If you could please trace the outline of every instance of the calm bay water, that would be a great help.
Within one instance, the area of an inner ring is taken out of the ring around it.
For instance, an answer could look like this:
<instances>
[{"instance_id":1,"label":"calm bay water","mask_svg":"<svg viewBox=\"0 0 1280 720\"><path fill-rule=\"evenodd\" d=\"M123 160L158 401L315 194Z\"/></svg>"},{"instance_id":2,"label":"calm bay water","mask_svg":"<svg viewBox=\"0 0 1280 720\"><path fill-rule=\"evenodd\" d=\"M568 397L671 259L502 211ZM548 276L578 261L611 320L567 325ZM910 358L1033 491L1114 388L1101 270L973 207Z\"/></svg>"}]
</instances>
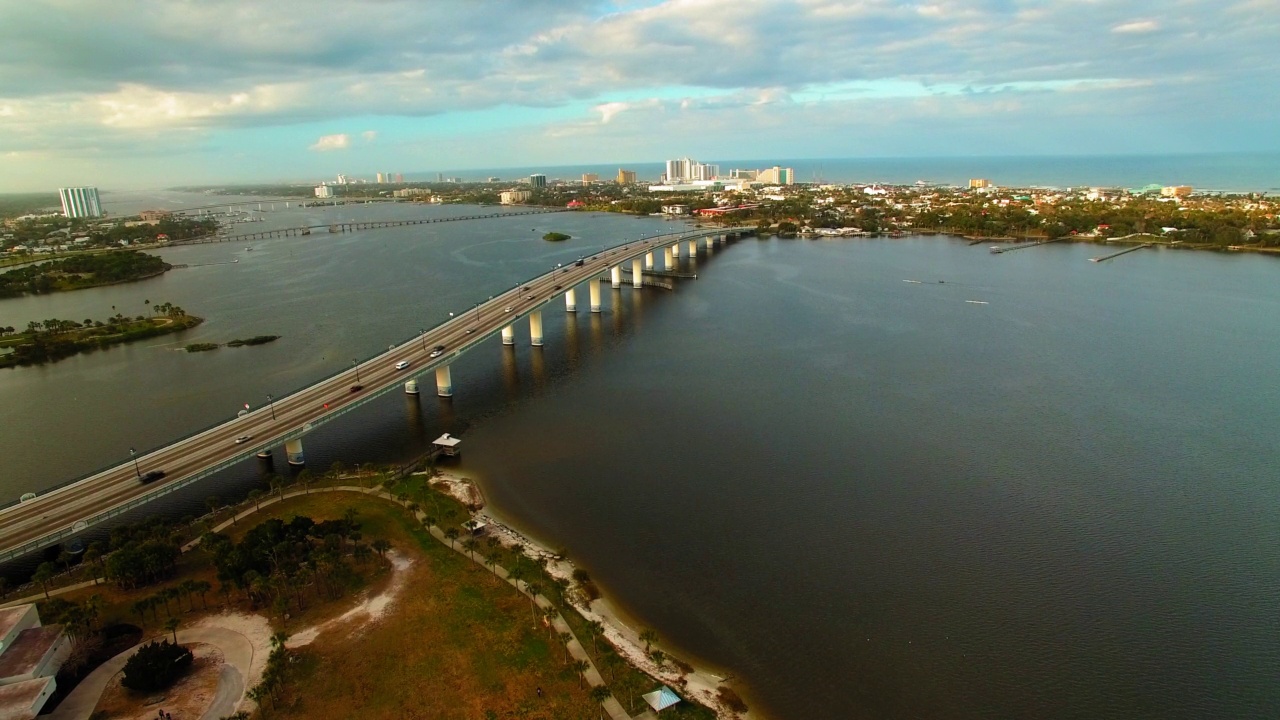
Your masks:
<instances>
[{"instance_id":1,"label":"calm bay water","mask_svg":"<svg viewBox=\"0 0 1280 720\"><path fill-rule=\"evenodd\" d=\"M1206 718L1271 717L1280 712L1280 491L1273 429L1280 423L1277 263L1271 258L1146 250L1103 264L1086 263L1098 247L1053 245L997 256L943 237L844 241L747 240L693 262L700 277L671 291L607 292L603 316L546 314L546 348L519 348L484 347L454 364L454 401L392 395L306 438L312 466L406 458L445 428L464 436L462 471L479 478L497 509L549 545L566 547L631 614L680 648L743 678L754 700L776 718ZM110 305L142 308L142 299L176 302L209 321L187 335L0 374L0 494L44 487L233 414L238 407L328 374L529 275L618 238L673 228L655 219L558 215L284 239L168 250L169 262L197 265L144 283L0 303L0 325L53 317L105 316ZM244 490L260 471L248 462L177 500L176 511L199 509L206 494ZM272 346L189 355L174 347L260 333L284 335ZM467 208L343 208L343 216L467 212ZM576 237L563 247L536 240L549 229Z\"/></svg>"}]
</instances>

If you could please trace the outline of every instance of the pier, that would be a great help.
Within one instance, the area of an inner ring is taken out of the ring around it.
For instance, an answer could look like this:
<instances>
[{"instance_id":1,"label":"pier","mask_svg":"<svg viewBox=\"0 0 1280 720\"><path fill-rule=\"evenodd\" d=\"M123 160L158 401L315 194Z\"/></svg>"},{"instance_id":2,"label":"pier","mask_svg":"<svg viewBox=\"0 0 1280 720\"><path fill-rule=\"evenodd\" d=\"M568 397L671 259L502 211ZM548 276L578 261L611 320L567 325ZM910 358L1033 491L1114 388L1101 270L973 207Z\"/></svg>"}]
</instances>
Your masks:
<instances>
[{"instance_id":1,"label":"pier","mask_svg":"<svg viewBox=\"0 0 1280 720\"><path fill-rule=\"evenodd\" d=\"M1097 263L1106 261L1141 249L1153 247L1154 243L1143 243L1143 244L1128 248L1105 256L1090 258L1090 262L1094 262Z\"/></svg>"},{"instance_id":2,"label":"pier","mask_svg":"<svg viewBox=\"0 0 1280 720\"><path fill-rule=\"evenodd\" d=\"M1066 236L1058 238L1048 239L1034 242L1011 246L1006 248L998 246L992 246L990 250L992 254L1000 254L1006 252L1040 246L1068 239Z\"/></svg>"}]
</instances>

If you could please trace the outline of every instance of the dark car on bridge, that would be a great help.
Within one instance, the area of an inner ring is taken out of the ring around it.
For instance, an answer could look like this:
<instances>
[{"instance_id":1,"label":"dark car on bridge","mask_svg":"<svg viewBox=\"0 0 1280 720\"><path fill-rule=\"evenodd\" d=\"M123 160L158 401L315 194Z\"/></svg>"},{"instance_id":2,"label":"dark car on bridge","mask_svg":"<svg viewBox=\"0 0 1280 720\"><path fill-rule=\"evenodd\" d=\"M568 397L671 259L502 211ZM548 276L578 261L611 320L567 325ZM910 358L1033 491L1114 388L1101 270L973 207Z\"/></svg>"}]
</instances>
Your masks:
<instances>
[{"instance_id":1,"label":"dark car on bridge","mask_svg":"<svg viewBox=\"0 0 1280 720\"><path fill-rule=\"evenodd\" d=\"M152 470L140 476L140 482L146 484L163 478L166 474L164 470Z\"/></svg>"},{"instance_id":2,"label":"dark car on bridge","mask_svg":"<svg viewBox=\"0 0 1280 720\"><path fill-rule=\"evenodd\" d=\"M445 349L445 345L436 345L430 354L430 357L438 357L443 353Z\"/></svg>"}]
</instances>

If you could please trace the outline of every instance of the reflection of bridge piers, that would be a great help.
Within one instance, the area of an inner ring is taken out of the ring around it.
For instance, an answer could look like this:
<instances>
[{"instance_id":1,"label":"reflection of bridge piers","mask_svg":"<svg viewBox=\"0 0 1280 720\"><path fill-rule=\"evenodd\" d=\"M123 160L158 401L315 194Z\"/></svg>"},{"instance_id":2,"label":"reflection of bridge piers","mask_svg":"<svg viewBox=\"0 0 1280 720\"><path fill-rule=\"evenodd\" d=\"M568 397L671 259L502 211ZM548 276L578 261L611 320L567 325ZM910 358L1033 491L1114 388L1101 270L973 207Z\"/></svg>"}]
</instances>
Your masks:
<instances>
[{"instance_id":1,"label":"reflection of bridge piers","mask_svg":"<svg viewBox=\"0 0 1280 720\"><path fill-rule=\"evenodd\" d=\"M410 391L431 372L442 403L455 393L450 366L464 353L499 335L503 357L502 370L509 394L521 389L514 344L514 325L528 317L535 384L541 386L547 379L542 309L563 299L568 310L575 305L577 287L588 284L591 308L588 340L592 355L603 351L601 283L611 283L612 334L616 337L629 331L628 322L639 318L640 296L633 276L630 311L624 304L621 277L623 267L642 278L642 286L674 287L674 278L685 274L673 270L680 243L726 233L720 229L692 231L628 243L605 251L580 265L558 268L494 296L471 312L459 313L387 350L284 397L268 397L268 404L135 458L145 468L166 471L161 482L141 483L132 458L88 477L0 509L0 563L69 540L93 525L103 524L253 456L283 446L288 464L299 467L306 463L302 439L316 427L355 410L389 392ZM646 271L640 263L660 247L669 260L667 273ZM565 341L576 347L578 334L576 326ZM750 228L727 230L729 241ZM354 368L357 384L349 377Z\"/></svg>"}]
</instances>

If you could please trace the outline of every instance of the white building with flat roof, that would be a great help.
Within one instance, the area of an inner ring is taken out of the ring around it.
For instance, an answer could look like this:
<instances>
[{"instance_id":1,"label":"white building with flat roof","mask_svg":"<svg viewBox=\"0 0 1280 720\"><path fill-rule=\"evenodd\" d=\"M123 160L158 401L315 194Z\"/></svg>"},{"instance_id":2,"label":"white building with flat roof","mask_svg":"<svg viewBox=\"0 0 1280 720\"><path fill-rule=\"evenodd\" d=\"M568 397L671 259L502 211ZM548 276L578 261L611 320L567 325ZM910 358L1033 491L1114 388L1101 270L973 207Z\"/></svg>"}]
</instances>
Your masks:
<instances>
[{"instance_id":1,"label":"white building with flat roof","mask_svg":"<svg viewBox=\"0 0 1280 720\"><path fill-rule=\"evenodd\" d=\"M60 188L59 191L64 217L71 218L98 217L103 216L97 187L73 187L71 188Z\"/></svg>"}]
</instances>

